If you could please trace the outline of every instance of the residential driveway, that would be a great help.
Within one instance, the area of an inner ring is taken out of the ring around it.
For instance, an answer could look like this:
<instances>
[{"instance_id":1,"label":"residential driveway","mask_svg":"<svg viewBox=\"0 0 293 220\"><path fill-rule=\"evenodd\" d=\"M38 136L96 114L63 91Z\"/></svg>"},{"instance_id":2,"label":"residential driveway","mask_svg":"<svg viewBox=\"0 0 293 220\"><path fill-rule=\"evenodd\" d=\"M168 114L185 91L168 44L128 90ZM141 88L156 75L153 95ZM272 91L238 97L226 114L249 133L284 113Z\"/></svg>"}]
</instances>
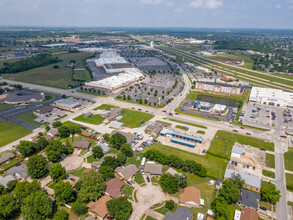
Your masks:
<instances>
[{"instance_id":1,"label":"residential driveway","mask_svg":"<svg viewBox=\"0 0 293 220\"><path fill-rule=\"evenodd\" d=\"M136 203L133 202L133 212L130 218L130 220L135 220L140 219L147 210L154 205L158 203L160 203L166 200L166 195L162 190L160 186L155 186L149 183L144 186L135 188L138 190L136 195L138 202Z\"/></svg>"},{"instance_id":2,"label":"residential driveway","mask_svg":"<svg viewBox=\"0 0 293 220\"><path fill-rule=\"evenodd\" d=\"M78 156L80 152L80 150L77 150L75 149L73 154L72 155L67 157L62 161L61 162L60 164L64 167L65 167L66 171L74 170L82 166L82 165L84 161L84 157L85 159L86 155L80 156Z\"/></svg>"}]
</instances>

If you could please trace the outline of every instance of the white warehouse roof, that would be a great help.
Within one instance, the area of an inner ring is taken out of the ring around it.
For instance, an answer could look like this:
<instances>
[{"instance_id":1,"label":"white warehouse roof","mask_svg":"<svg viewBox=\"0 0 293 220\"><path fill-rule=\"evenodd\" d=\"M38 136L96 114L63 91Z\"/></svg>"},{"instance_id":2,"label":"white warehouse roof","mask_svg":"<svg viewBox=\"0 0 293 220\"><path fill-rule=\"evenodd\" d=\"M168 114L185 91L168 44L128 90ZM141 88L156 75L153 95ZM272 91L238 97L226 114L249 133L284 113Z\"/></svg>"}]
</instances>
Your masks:
<instances>
[{"instance_id":1,"label":"white warehouse roof","mask_svg":"<svg viewBox=\"0 0 293 220\"><path fill-rule=\"evenodd\" d=\"M236 175L238 175L238 173L245 182L245 184L258 188L261 188L261 178L259 177L248 174L242 171L238 171L229 169L227 167L225 174L224 173L224 178L229 179L231 178L233 173Z\"/></svg>"},{"instance_id":2,"label":"white warehouse roof","mask_svg":"<svg viewBox=\"0 0 293 220\"><path fill-rule=\"evenodd\" d=\"M95 64L98 66L100 66L106 64L124 63L127 63L127 61L116 52L114 51L105 51L107 52L103 52L100 54L100 58L95 60Z\"/></svg>"}]
</instances>

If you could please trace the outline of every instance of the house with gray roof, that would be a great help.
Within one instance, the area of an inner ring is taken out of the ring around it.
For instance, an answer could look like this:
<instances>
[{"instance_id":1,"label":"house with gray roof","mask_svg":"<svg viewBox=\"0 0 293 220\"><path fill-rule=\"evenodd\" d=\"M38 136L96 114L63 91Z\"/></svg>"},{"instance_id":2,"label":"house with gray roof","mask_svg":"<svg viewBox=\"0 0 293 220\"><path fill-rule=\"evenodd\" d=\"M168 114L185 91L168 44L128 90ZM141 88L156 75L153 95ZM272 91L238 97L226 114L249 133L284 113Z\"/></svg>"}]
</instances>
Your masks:
<instances>
[{"instance_id":1,"label":"house with gray roof","mask_svg":"<svg viewBox=\"0 0 293 220\"><path fill-rule=\"evenodd\" d=\"M147 162L145 165L144 170L145 174L156 175L162 175L162 171L163 165L161 164L159 164Z\"/></svg>"},{"instance_id":2,"label":"house with gray roof","mask_svg":"<svg viewBox=\"0 0 293 220\"><path fill-rule=\"evenodd\" d=\"M130 179L137 174L139 170L138 169L134 164L131 164L125 167L117 167L115 170L116 173L120 176L126 180L129 180Z\"/></svg>"},{"instance_id":3,"label":"house with gray roof","mask_svg":"<svg viewBox=\"0 0 293 220\"><path fill-rule=\"evenodd\" d=\"M249 191L249 190L242 189L240 193L239 199L238 203L239 203L246 206L247 207L252 208L256 210L258 209L258 201L262 200L261 199L261 195L257 193Z\"/></svg>"},{"instance_id":4,"label":"house with gray roof","mask_svg":"<svg viewBox=\"0 0 293 220\"><path fill-rule=\"evenodd\" d=\"M193 216L193 214L188 208L182 207L178 207L175 213L173 213L169 211L166 214L164 220L191 220Z\"/></svg>"},{"instance_id":5,"label":"house with gray roof","mask_svg":"<svg viewBox=\"0 0 293 220\"><path fill-rule=\"evenodd\" d=\"M8 175L4 177L2 176L0 176L0 185L3 185L6 189L7 187L7 183L13 180L15 180L12 175Z\"/></svg>"},{"instance_id":6,"label":"house with gray roof","mask_svg":"<svg viewBox=\"0 0 293 220\"><path fill-rule=\"evenodd\" d=\"M260 193L261 187L261 179L260 177L251 175L242 171L238 171L227 168L224 176L224 180L230 179L233 175L237 175L239 174L244 181L244 187L246 188L257 192Z\"/></svg>"},{"instance_id":7,"label":"house with gray roof","mask_svg":"<svg viewBox=\"0 0 293 220\"><path fill-rule=\"evenodd\" d=\"M0 165L4 164L5 163L14 158L15 158L15 155L13 153L7 152L3 154L0 159Z\"/></svg>"},{"instance_id":8,"label":"house with gray roof","mask_svg":"<svg viewBox=\"0 0 293 220\"><path fill-rule=\"evenodd\" d=\"M239 146L235 145L234 145L231 152L231 157L233 157L240 158L243 150L243 148Z\"/></svg>"},{"instance_id":9,"label":"house with gray roof","mask_svg":"<svg viewBox=\"0 0 293 220\"><path fill-rule=\"evenodd\" d=\"M19 179L24 179L24 180L28 178L29 177L27 167L25 164L19 164L21 165L17 165L11 168L7 171L8 174L14 176Z\"/></svg>"}]
</instances>

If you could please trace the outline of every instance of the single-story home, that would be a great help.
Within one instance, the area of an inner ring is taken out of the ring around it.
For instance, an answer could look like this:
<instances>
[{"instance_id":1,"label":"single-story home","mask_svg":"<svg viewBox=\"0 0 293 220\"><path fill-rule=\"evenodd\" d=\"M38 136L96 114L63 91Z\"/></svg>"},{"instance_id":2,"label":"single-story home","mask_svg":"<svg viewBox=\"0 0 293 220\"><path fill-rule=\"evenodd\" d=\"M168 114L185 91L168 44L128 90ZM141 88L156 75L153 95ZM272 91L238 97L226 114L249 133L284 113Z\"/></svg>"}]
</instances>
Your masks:
<instances>
[{"instance_id":1,"label":"single-story home","mask_svg":"<svg viewBox=\"0 0 293 220\"><path fill-rule=\"evenodd\" d=\"M116 173L124 179L127 180L131 179L131 178L137 174L139 170L138 169L134 164L131 164L125 167L117 167L115 170Z\"/></svg>"},{"instance_id":2,"label":"single-story home","mask_svg":"<svg viewBox=\"0 0 293 220\"><path fill-rule=\"evenodd\" d=\"M34 113L35 115L40 116L45 115L52 112L56 109L55 107L51 105L47 105L47 106L41 108L36 110L35 112L34 110Z\"/></svg>"},{"instance_id":3,"label":"single-story home","mask_svg":"<svg viewBox=\"0 0 293 220\"><path fill-rule=\"evenodd\" d=\"M106 205L106 203L110 200L111 200L110 196L106 195L104 195L95 202L91 202L86 206L89 208L88 211L91 215L98 218L103 219L108 215L108 211Z\"/></svg>"},{"instance_id":4,"label":"single-story home","mask_svg":"<svg viewBox=\"0 0 293 220\"><path fill-rule=\"evenodd\" d=\"M14 158L15 158L15 155L13 153L7 152L3 154L0 159L0 165L1 165L9 161Z\"/></svg>"},{"instance_id":5,"label":"single-story home","mask_svg":"<svg viewBox=\"0 0 293 220\"><path fill-rule=\"evenodd\" d=\"M239 203L246 206L247 207L252 208L256 210L258 209L258 201L262 200L261 199L261 195L259 194L248 190L242 189L240 192L239 200L238 203Z\"/></svg>"},{"instance_id":6,"label":"single-story home","mask_svg":"<svg viewBox=\"0 0 293 220\"><path fill-rule=\"evenodd\" d=\"M193 216L193 213L188 209L184 207L178 207L175 213L173 213L169 211L166 214L164 220L191 220Z\"/></svg>"},{"instance_id":7,"label":"single-story home","mask_svg":"<svg viewBox=\"0 0 293 220\"><path fill-rule=\"evenodd\" d=\"M19 179L23 179L25 180L29 177L27 169L27 166L24 164L19 164L21 165L17 165L13 167L8 170L7 171L8 174L14 176Z\"/></svg>"},{"instance_id":8,"label":"single-story home","mask_svg":"<svg viewBox=\"0 0 293 220\"><path fill-rule=\"evenodd\" d=\"M205 200L201 199L201 194L200 190L194 187L191 186L189 187L184 188L184 190L182 194L180 194L179 199L179 204L181 205L192 206L199 207L204 206L204 201Z\"/></svg>"},{"instance_id":9,"label":"single-story home","mask_svg":"<svg viewBox=\"0 0 293 220\"><path fill-rule=\"evenodd\" d=\"M124 185L121 181L116 178L112 178L114 179L110 179L106 184L106 188L105 193L111 197L115 199L116 198L120 197L121 193L122 193L121 190L122 189Z\"/></svg>"},{"instance_id":10,"label":"single-story home","mask_svg":"<svg viewBox=\"0 0 293 220\"><path fill-rule=\"evenodd\" d=\"M73 147L79 149L83 149L88 150L91 144L92 143L86 140L80 140L75 142L74 141Z\"/></svg>"},{"instance_id":11,"label":"single-story home","mask_svg":"<svg viewBox=\"0 0 293 220\"><path fill-rule=\"evenodd\" d=\"M241 211L241 215L240 220L257 220L259 219L258 216L257 210L256 212L255 210L248 208L242 208Z\"/></svg>"},{"instance_id":12,"label":"single-story home","mask_svg":"<svg viewBox=\"0 0 293 220\"><path fill-rule=\"evenodd\" d=\"M8 175L4 177L2 176L0 176L0 185L3 185L6 189L7 187L7 183L13 180L15 180L12 175Z\"/></svg>"},{"instance_id":13,"label":"single-story home","mask_svg":"<svg viewBox=\"0 0 293 220\"><path fill-rule=\"evenodd\" d=\"M162 175L163 164L162 166L162 164L158 164L150 162L147 162L145 165L144 170L145 174L156 175Z\"/></svg>"},{"instance_id":14,"label":"single-story home","mask_svg":"<svg viewBox=\"0 0 293 220\"><path fill-rule=\"evenodd\" d=\"M132 144L131 143L135 142L136 136L132 134L125 132L117 130L113 130L111 133L111 136L117 133L119 133L126 137L127 141L128 144Z\"/></svg>"}]
</instances>

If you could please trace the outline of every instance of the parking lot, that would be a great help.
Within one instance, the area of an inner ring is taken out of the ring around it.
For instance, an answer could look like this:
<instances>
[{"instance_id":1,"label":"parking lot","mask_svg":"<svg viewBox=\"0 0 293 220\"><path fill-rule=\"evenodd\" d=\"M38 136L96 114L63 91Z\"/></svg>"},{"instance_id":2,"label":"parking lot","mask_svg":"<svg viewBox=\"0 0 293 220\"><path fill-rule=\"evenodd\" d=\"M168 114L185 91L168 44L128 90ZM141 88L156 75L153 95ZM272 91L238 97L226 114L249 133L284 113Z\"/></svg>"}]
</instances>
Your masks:
<instances>
[{"instance_id":1,"label":"parking lot","mask_svg":"<svg viewBox=\"0 0 293 220\"><path fill-rule=\"evenodd\" d=\"M243 107L243 109L240 116L240 122L241 122L245 125L266 129L271 129L269 128L274 127L276 129L281 130L285 128L291 129L293 128L292 115L293 109L287 108L276 107L276 106L263 105L252 103L245 103Z\"/></svg>"},{"instance_id":2,"label":"parking lot","mask_svg":"<svg viewBox=\"0 0 293 220\"><path fill-rule=\"evenodd\" d=\"M161 73L151 76L147 75L146 79L143 83L132 86L120 92L117 96L121 96L125 95L126 97L129 95L132 101L136 101L140 99L146 100L153 105L155 103L158 105L165 105L172 100L171 99L179 94L183 88L182 81L181 77L179 75L167 74L159 74ZM173 89L176 80L177 78L177 86Z\"/></svg>"},{"instance_id":3,"label":"parking lot","mask_svg":"<svg viewBox=\"0 0 293 220\"><path fill-rule=\"evenodd\" d=\"M142 70L146 71L167 72L171 72L171 67L165 62L157 58L153 57L136 57L134 58L129 58L130 63L132 63L137 67Z\"/></svg>"}]
</instances>

